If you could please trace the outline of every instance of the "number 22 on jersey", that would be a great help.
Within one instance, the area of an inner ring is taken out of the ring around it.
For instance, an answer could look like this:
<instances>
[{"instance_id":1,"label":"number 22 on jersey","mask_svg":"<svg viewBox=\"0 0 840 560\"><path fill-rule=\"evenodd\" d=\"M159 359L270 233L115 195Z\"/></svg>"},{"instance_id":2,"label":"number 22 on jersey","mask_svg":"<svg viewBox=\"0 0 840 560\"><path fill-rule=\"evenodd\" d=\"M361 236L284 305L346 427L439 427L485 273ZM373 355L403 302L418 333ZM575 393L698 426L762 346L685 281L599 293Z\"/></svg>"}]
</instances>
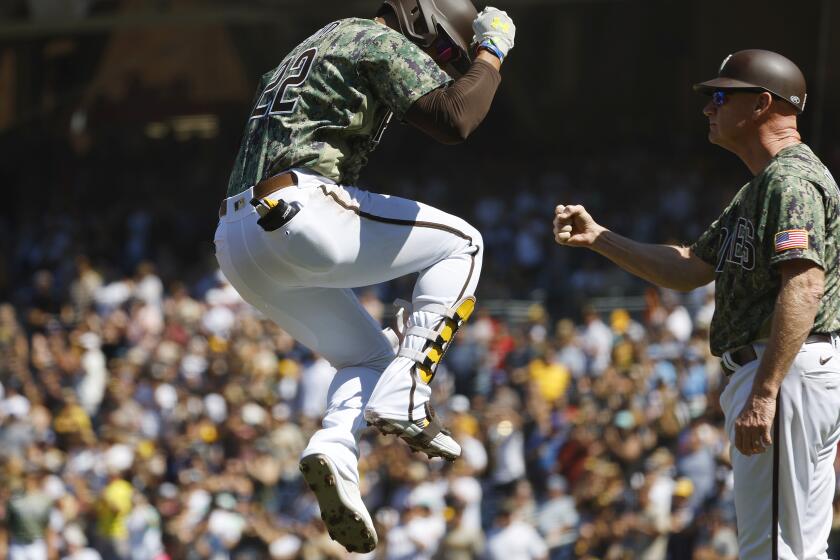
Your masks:
<instances>
[{"instance_id":1,"label":"number 22 on jersey","mask_svg":"<svg viewBox=\"0 0 840 560\"><path fill-rule=\"evenodd\" d=\"M314 59L317 53L317 48L310 48L300 54L297 58L286 60L277 70L260 96L249 120L264 118L268 116L280 114L288 114L293 111L298 101L297 95L285 100L287 88L301 86L308 77Z\"/></svg>"}]
</instances>

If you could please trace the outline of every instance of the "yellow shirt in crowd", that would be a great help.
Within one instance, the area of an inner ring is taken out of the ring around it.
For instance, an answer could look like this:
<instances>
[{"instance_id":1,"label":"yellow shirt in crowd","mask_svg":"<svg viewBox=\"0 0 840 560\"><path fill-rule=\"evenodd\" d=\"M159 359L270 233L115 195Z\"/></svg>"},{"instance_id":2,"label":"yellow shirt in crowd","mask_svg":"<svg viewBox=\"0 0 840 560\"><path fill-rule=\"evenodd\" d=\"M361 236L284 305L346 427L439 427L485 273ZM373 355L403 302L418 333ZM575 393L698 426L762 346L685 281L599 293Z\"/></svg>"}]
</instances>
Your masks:
<instances>
[{"instance_id":1,"label":"yellow shirt in crowd","mask_svg":"<svg viewBox=\"0 0 840 560\"><path fill-rule=\"evenodd\" d=\"M564 365L557 363L547 363L539 358L530 362L529 367L529 376L532 382L536 384L543 399L550 403L555 401L561 397L567 391L570 380L570 372Z\"/></svg>"},{"instance_id":2,"label":"yellow shirt in crowd","mask_svg":"<svg viewBox=\"0 0 840 560\"><path fill-rule=\"evenodd\" d=\"M115 539L126 539L128 535L126 520L132 508L133 486L125 480L118 479L109 483L105 488L97 504L97 524L99 535Z\"/></svg>"}]
</instances>

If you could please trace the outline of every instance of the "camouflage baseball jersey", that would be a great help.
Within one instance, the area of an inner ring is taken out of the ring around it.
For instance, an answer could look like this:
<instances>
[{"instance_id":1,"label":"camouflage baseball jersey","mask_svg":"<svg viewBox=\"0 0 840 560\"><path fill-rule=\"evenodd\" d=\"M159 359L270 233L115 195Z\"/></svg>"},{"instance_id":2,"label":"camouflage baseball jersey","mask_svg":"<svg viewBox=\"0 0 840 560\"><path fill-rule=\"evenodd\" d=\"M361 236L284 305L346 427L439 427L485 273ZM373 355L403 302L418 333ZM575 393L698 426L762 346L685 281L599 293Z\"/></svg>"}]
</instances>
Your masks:
<instances>
[{"instance_id":1,"label":"camouflage baseball jersey","mask_svg":"<svg viewBox=\"0 0 840 560\"><path fill-rule=\"evenodd\" d=\"M235 195L265 178L292 167L304 167L344 185L354 183L393 115L400 119L417 99L452 80L430 57L399 33L372 20L352 18L333 22L304 41L289 53L277 68L263 76L228 185L227 196Z\"/></svg>"},{"instance_id":2,"label":"camouflage baseball jersey","mask_svg":"<svg viewBox=\"0 0 840 560\"><path fill-rule=\"evenodd\" d=\"M776 299L780 288L780 274L774 265L790 259L806 259L819 265L825 271L825 291L811 332L828 333L840 330L840 274L838 259L840 240L840 190L828 170L805 144L798 144L781 150L762 172L742 188L722 214L691 248L697 256L715 267L716 306L710 333L711 350L718 357L728 350L768 336Z\"/></svg>"}]
</instances>

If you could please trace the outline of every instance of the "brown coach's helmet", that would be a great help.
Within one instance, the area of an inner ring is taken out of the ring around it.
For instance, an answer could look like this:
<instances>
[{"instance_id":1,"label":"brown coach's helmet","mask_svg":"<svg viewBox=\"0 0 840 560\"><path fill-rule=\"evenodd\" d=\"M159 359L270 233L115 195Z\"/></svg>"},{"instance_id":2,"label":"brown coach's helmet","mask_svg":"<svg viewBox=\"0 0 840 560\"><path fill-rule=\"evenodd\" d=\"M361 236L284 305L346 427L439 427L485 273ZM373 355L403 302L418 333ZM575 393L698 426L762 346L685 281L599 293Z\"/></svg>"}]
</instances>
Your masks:
<instances>
[{"instance_id":1,"label":"brown coach's helmet","mask_svg":"<svg viewBox=\"0 0 840 560\"><path fill-rule=\"evenodd\" d=\"M385 0L376 15L382 15L385 10L393 11L400 26L400 32L410 40L424 49L436 48L439 55L444 55L442 62L452 68L456 74L463 74L469 67L471 59L470 48L473 34L472 25L478 12L470 0ZM447 49L456 51L449 55L445 54Z\"/></svg>"},{"instance_id":2,"label":"brown coach's helmet","mask_svg":"<svg viewBox=\"0 0 840 560\"><path fill-rule=\"evenodd\" d=\"M694 90L706 94L710 94L719 89L749 89L766 91L794 105L800 114L804 110L807 97L805 79L801 71L792 61L781 55L767 50L751 49L737 52L726 57L720 67L717 78L694 85Z\"/></svg>"}]
</instances>

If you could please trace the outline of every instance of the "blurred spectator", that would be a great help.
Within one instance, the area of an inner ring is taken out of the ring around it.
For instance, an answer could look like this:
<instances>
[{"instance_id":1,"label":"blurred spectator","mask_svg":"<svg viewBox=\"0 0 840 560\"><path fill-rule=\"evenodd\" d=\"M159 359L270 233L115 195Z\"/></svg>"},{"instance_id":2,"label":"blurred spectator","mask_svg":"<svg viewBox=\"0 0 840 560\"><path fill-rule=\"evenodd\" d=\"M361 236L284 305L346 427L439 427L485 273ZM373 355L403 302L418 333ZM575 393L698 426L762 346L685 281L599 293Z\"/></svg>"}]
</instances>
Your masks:
<instances>
[{"instance_id":1,"label":"blurred spectator","mask_svg":"<svg viewBox=\"0 0 840 560\"><path fill-rule=\"evenodd\" d=\"M10 541L8 547L8 560L22 560L45 559L51 554L48 549L50 516L54 501L44 492L42 487L43 477L36 467L28 466L23 478L23 487L13 494L7 505L7 519Z\"/></svg>"},{"instance_id":2,"label":"blurred spectator","mask_svg":"<svg viewBox=\"0 0 840 560\"><path fill-rule=\"evenodd\" d=\"M477 560L483 554L485 543L485 538L480 526L476 526L466 522L464 516L465 504L457 498L451 497L445 511L446 525L445 532L438 551L434 556L435 560Z\"/></svg>"},{"instance_id":3,"label":"blurred spectator","mask_svg":"<svg viewBox=\"0 0 840 560\"><path fill-rule=\"evenodd\" d=\"M588 358L588 370L597 376L608 366L613 343L613 334L609 327L603 322L593 307L587 305L582 312L584 324L581 333L582 347Z\"/></svg>"},{"instance_id":4,"label":"blurred spectator","mask_svg":"<svg viewBox=\"0 0 840 560\"><path fill-rule=\"evenodd\" d=\"M84 350L81 359L81 364L84 374L76 389L78 395L79 403L84 409L88 416L92 417L96 416L105 393L108 375L105 357L101 349L101 340L99 336L91 331L79 335L78 343Z\"/></svg>"},{"instance_id":5,"label":"blurred spectator","mask_svg":"<svg viewBox=\"0 0 840 560\"><path fill-rule=\"evenodd\" d=\"M127 521L132 509L134 497L134 489L131 483L122 477L122 472L130 468L134 459L132 450L126 445L118 444L110 447L105 454L105 465L108 472L108 481L96 503L97 517L97 550L101 552L104 560L130 560L131 546Z\"/></svg>"},{"instance_id":6,"label":"blurred spectator","mask_svg":"<svg viewBox=\"0 0 840 560\"><path fill-rule=\"evenodd\" d=\"M442 516L433 512L433 503L420 496L408 499L399 523L391 529L386 535L387 546L385 560L431 560L437 551L440 541L443 537L446 529L445 521Z\"/></svg>"},{"instance_id":7,"label":"blurred spectator","mask_svg":"<svg viewBox=\"0 0 840 560\"><path fill-rule=\"evenodd\" d=\"M63 531L63 536L67 549L67 554L62 556L62 560L102 560L102 556L94 549L87 546L88 542L84 533L80 527L76 525L70 525Z\"/></svg>"},{"instance_id":8,"label":"blurred spectator","mask_svg":"<svg viewBox=\"0 0 840 560\"><path fill-rule=\"evenodd\" d=\"M678 473L684 476L687 481L691 482L692 491L685 504L695 512L708 500L714 496L716 483L715 476L716 471L715 444L711 427L704 423L698 423L684 433L684 448L681 452L676 465Z\"/></svg>"},{"instance_id":9,"label":"blurred spectator","mask_svg":"<svg viewBox=\"0 0 840 560\"><path fill-rule=\"evenodd\" d=\"M231 493L224 492L215 497L216 508L212 510L207 521L207 529L211 550L211 556L215 558L230 558L230 552L239 544L246 526L246 519L236 510L237 500Z\"/></svg>"},{"instance_id":10,"label":"blurred spectator","mask_svg":"<svg viewBox=\"0 0 840 560\"><path fill-rule=\"evenodd\" d=\"M493 528L488 535L487 548L487 560L548 560L548 550L545 542L533 526L519 520L516 516L517 507L513 501L507 501L502 504L497 515Z\"/></svg>"},{"instance_id":11,"label":"blurred spectator","mask_svg":"<svg viewBox=\"0 0 840 560\"><path fill-rule=\"evenodd\" d=\"M156 509L149 502L144 493L140 492L133 492L134 499L131 512L126 520L129 538L131 560L160 560L163 554L163 548L160 516Z\"/></svg>"},{"instance_id":12,"label":"blurred spectator","mask_svg":"<svg viewBox=\"0 0 840 560\"><path fill-rule=\"evenodd\" d=\"M552 475L546 483L547 493L547 498L541 506L537 514L537 526L544 538L548 549L549 560L570 560L574 558L574 546L578 537L578 526L580 518L573 498L567 494L567 481L559 475Z\"/></svg>"},{"instance_id":13,"label":"blurred spectator","mask_svg":"<svg viewBox=\"0 0 840 560\"><path fill-rule=\"evenodd\" d=\"M697 528L694 524L695 513L690 504L690 499L696 489L689 478L679 478L674 485L672 511L670 515L670 535L668 543L668 553L671 558L677 558L690 557L693 553L697 536Z\"/></svg>"},{"instance_id":14,"label":"blurred spectator","mask_svg":"<svg viewBox=\"0 0 840 560\"><path fill-rule=\"evenodd\" d=\"M513 408L504 405L494 413L491 420L492 424L489 430L488 441L493 450L492 454L493 460L492 479L500 492L508 492L516 482L525 476L526 469L524 453L524 436L521 429L521 419Z\"/></svg>"},{"instance_id":15,"label":"blurred spectator","mask_svg":"<svg viewBox=\"0 0 840 560\"><path fill-rule=\"evenodd\" d=\"M556 328L557 351L555 358L557 362L562 364L569 369L574 378L580 378L586 371L586 355L581 347L580 339L576 336L574 322L569 319L563 319L557 323Z\"/></svg>"}]
</instances>

